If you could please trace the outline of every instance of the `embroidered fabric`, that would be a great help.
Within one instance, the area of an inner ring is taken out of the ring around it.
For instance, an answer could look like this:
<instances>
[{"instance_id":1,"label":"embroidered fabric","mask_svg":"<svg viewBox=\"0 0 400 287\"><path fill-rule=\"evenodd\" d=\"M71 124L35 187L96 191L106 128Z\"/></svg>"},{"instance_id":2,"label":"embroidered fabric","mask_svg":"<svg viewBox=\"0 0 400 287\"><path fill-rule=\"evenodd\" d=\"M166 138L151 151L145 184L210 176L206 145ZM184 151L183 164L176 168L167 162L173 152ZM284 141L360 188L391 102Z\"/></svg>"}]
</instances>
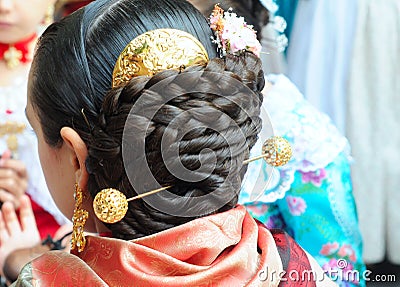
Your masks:
<instances>
[{"instance_id":1,"label":"embroidered fabric","mask_svg":"<svg viewBox=\"0 0 400 287\"><path fill-rule=\"evenodd\" d=\"M293 183L295 171L309 172L318 170L326 166L331 162L343 151L350 161L350 147L346 138L341 135L328 116L320 112L307 101L291 81L283 75L270 74L266 77L273 85L264 98L263 107L269 115L269 119L262 115L263 124L271 121L274 134L286 138L292 146L293 155L288 164L277 168L269 168L265 162L261 160L250 163L242 187L239 202L243 204L255 200L268 203L273 202L284 197L285 193ZM251 151L251 157L260 155L262 143L267 139L261 134L260 138Z\"/></svg>"},{"instance_id":2,"label":"embroidered fabric","mask_svg":"<svg viewBox=\"0 0 400 287\"><path fill-rule=\"evenodd\" d=\"M17 135L18 141L18 158L24 162L29 173L29 180L27 192L35 202L52 215L60 225L65 224L69 222L57 208L48 190L41 167L37 151L37 139L29 123L26 118L24 109L26 105L27 81L28 76L27 74L17 78L11 85L0 87L0 124L10 121L14 121L20 123L24 123L26 127L25 131L21 134ZM5 138L0 138L0 154L4 152L7 148L6 142Z\"/></svg>"}]
</instances>

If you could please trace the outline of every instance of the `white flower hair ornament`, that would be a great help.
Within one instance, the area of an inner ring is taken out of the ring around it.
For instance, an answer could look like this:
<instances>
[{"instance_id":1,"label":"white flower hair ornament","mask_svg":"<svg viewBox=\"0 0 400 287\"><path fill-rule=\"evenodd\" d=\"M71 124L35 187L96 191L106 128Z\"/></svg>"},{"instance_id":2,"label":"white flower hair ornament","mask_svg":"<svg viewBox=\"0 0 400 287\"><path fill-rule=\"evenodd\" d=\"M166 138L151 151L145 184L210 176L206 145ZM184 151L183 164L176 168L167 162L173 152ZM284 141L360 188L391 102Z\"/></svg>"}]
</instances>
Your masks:
<instances>
[{"instance_id":1,"label":"white flower hair ornament","mask_svg":"<svg viewBox=\"0 0 400 287\"><path fill-rule=\"evenodd\" d=\"M236 13L233 13L231 8L226 12L216 4L210 17L210 26L214 33L214 37L213 41L218 47L221 57L226 56L226 54L240 55L242 52L247 51L251 52L260 58L261 49L261 45L257 38L257 33L253 28L253 26L246 23L243 17L238 17Z\"/></svg>"}]
</instances>

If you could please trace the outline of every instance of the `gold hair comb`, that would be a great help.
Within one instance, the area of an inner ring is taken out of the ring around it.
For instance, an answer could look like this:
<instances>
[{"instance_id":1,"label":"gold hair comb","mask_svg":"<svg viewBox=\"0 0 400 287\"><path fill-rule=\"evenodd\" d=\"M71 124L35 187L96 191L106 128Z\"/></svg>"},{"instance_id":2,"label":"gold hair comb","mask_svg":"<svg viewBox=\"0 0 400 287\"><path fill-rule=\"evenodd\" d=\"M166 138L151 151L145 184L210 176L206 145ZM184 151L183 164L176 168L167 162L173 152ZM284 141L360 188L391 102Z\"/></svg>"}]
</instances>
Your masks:
<instances>
[{"instance_id":1,"label":"gold hair comb","mask_svg":"<svg viewBox=\"0 0 400 287\"><path fill-rule=\"evenodd\" d=\"M94 211L97 217L102 221L106 223L115 223L121 220L125 215L128 209L128 202L148 196L171 188L172 186L170 185L138 195L134 197L127 199L125 195L117 189L109 188L104 189L97 193L94 199L93 204ZM275 136L268 139L264 144L262 148L262 153L261 155L244 161L243 164L247 164L254 161L264 158L268 164L276 167L284 165L289 161L292 155L292 150L288 141L281 137Z\"/></svg>"},{"instance_id":2,"label":"gold hair comb","mask_svg":"<svg viewBox=\"0 0 400 287\"><path fill-rule=\"evenodd\" d=\"M134 77L139 76L152 76L158 72L170 69L175 69L180 70L193 65L202 65L207 63L209 59L206 51L202 44L193 36L186 32L174 29L157 29L141 34L130 42L119 56L113 72L112 86L117 87L124 84Z\"/></svg>"}]
</instances>

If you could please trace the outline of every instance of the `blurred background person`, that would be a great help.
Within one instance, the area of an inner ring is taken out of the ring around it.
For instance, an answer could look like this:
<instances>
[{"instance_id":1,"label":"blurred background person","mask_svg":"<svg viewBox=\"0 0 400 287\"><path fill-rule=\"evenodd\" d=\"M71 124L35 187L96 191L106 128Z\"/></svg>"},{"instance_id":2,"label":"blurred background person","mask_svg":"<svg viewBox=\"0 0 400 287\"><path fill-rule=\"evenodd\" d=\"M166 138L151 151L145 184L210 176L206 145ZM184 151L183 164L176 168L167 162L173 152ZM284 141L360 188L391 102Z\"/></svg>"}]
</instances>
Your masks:
<instances>
[{"instance_id":1,"label":"blurred background person","mask_svg":"<svg viewBox=\"0 0 400 287\"><path fill-rule=\"evenodd\" d=\"M30 67L37 38L45 26L51 23L54 9L54 0L36 0L16 1L0 0L0 148L0 205L6 202L11 202L15 207L19 207L21 195L25 194L29 195L32 205L39 234L25 237L23 241L21 235L18 231L9 229L0 235L0 274L2 273L4 260L8 253L23 246L36 244L49 236L53 237L61 226L68 228L69 221L59 212L52 199L46 185L41 169L37 152L37 140L25 116L28 71ZM5 211L10 209L5 205Z\"/></svg>"},{"instance_id":2,"label":"blurred background person","mask_svg":"<svg viewBox=\"0 0 400 287\"><path fill-rule=\"evenodd\" d=\"M356 199L359 205L359 215L362 233L365 240L365 249L364 258L367 263L379 263L387 259L390 263L397 264L397 271L400 278L400 206L400 169L399 165L400 159L400 107L398 103L400 96L400 0L358 0L358 15L355 27L354 47L351 54L347 100L347 134L352 145L354 158L353 175Z\"/></svg>"}]
</instances>

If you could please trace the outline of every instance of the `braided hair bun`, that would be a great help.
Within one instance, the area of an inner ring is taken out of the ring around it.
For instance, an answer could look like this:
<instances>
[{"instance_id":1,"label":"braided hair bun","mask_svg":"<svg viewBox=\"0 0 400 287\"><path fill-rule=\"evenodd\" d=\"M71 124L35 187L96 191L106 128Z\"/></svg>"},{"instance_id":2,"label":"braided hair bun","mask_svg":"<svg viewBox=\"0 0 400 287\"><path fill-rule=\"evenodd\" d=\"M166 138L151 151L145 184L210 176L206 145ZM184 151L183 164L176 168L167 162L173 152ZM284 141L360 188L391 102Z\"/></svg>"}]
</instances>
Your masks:
<instances>
[{"instance_id":1,"label":"braided hair bun","mask_svg":"<svg viewBox=\"0 0 400 287\"><path fill-rule=\"evenodd\" d=\"M157 187L155 183L165 186L172 185L170 189L143 199L130 202L127 214L122 221L108 226L113 231L113 236L128 239L144 236L187 222L198 217L230 209L236 205L243 175L246 170L242 163L248 156L249 151L257 139L257 135L261 128L261 121L259 117L264 81L260 60L251 53L247 52L240 56L229 55L224 59L217 58L210 60L206 67L196 66L188 68L181 72L173 70L163 71L152 77L135 77L122 87L113 89L106 95L97 126L93 132L93 140L88 146L89 155L86 164L90 175L88 187L94 197L102 188L115 187L130 197Z\"/></svg>"}]
</instances>

